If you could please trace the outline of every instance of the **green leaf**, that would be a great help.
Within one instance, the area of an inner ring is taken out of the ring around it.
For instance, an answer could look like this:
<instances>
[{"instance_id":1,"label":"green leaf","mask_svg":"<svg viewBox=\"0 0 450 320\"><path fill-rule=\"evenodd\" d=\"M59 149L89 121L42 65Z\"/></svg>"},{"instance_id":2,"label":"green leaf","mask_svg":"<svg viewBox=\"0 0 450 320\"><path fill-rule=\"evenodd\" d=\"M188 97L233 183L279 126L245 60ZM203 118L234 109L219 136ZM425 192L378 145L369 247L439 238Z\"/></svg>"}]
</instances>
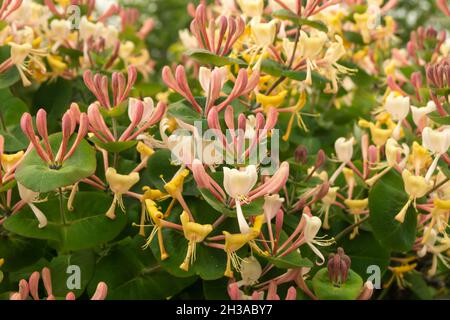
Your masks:
<instances>
[{"instance_id":1,"label":"green leaf","mask_svg":"<svg viewBox=\"0 0 450 320\"><path fill-rule=\"evenodd\" d=\"M4 258L5 262L1 270L8 271L14 271L22 268L35 262L44 255L44 250L46 246L46 241L24 238L14 234L9 234L9 235L0 237L0 258Z\"/></svg>"},{"instance_id":2,"label":"green leaf","mask_svg":"<svg viewBox=\"0 0 450 320\"><path fill-rule=\"evenodd\" d=\"M170 104L167 111L168 115L180 120L189 124L193 124L197 121L202 121L202 117L192 106L188 101L183 99L174 103ZM205 105L205 99L203 97L195 99L201 105Z\"/></svg>"},{"instance_id":3,"label":"green leaf","mask_svg":"<svg viewBox=\"0 0 450 320\"><path fill-rule=\"evenodd\" d=\"M282 20L288 20L293 22L297 25L301 26L303 25L307 25L318 30L326 33L328 32L328 28L327 27L323 22L319 21L310 20L302 18L299 17L289 10L283 9L275 11L272 15L274 15L273 16Z\"/></svg>"},{"instance_id":4,"label":"green leaf","mask_svg":"<svg viewBox=\"0 0 450 320\"><path fill-rule=\"evenodd\" d=\"M5 229L16 234L29 238L44 239L50 240L56 242L59 250L65 252L92 248L114 239L123 229L127 222L127 217L123 214L118 214L115 220L108 219L105 214L112 202L112 198L103 193L89 192L80 192L76 194L74 205L74 211L69 212L65 209L64 216L66 222L62 221L59 209L59 200L55 197L50 198L48 201L35 204L46 216L48 220L48 225L40 230L38 227L38 222L31 210L28 206L6 220L4 224Z\"/></svg>"},{"instance_id":5,"label":"green leaf","mask_svg":"<svg viewBox=\"0 0 450 320\"><path fill-rule=\"evenodd\" d=\"M348 273L348 277L345 283L341 284L340 287L335 286L329 279L328 272L327 268L322 268L317 272L313 278L312 283L313 288L314 292L320 300L355 300L359 295L363 287L363 280L357 273L350 269Z\"/></svg>"},{"instance_id":6,"label":"green leaf","mask_svg":"<svg viewBox=\"0 0 450 320\"><path fill-rule=\"evenodd\" d=\"M103 281L108 285L108 292L107 299L115 300L116 299L166 299L178 293L188 286L195 282L197 277L177 278L169 274L162 269L149 251L141 249L144 242L142 238L137 237L133 239L127 238L111 249L101 258L97 264L94 275L88 287L88 292L90 296L94 293L98 282Z\"/></svg>"},{"instance_id":7,"label":"green leaf","mask_svg":"<svg viewBox=\"0 0 450 320\"><path fill-rule=\"evenodd\" d=\"M9 87L15 84L20 79L20 75L18 71L16 66L12 66L12 67L2 73L0 73L0 89L8 88ZM1 63L10 58L10 52L11 48L8 44L4 46L0 47L0 63Z\"/></svg>"},{"instance_id":8,"label":"green leaf","mask_svg":"<svg viewBox=\"0 0 450 320\"><path fill-rule=\"evenodd\" d=\"M53 191L59 188L72 185L82 179L90 176L95 173L96 165L96 159L95 152L92 146L83 139L71 157L65 161L60 169L51 169L48 164L42 160L34 149L28 154L19 166L15 175L17 181L29 189L40 193ZM49 141L54 155L57 153L62 139L62 134L58 133L49 136ZM75 140L75 135L70 140L68 150Z\"/></svg>"},{"instance_id":9,"label":"green leaf","mask_svg":"<svg viewBox=\"0 0 450 320\"><path fill-rule=\"evenodd\" d=\"M217 55L210 52L204 49L192 49L194 50L189 50L186 54L198 62L202 64L211 64L215 66L221 66L232 65L236 64L239 65L246 66L245 61L238 59L222 56Z\"/></svg>"},{"instance_id":10,"label":"green leaf","mask_svg":"<svg viewBox=\"0 0 450 320\"><path fill-rule=\"evenodd\" d=\"M20 125L10 127L7 131L3 129L0 130L0 134L4 137L5 141L5 151L8 152L16 152L27 148L29 141L27 137L24 134L20 126Z\"/></svg>"},{"instance_id":11,"label":"green leaf","mask_svg":"<svg viewBox=\"0 0 450 320\"><path fill-rule=\"evenodd\" d=\"M347 237L344 238L336 244L344 249L346 254L350 257L352 262L351 265L352 269L364 278L368 276L367 268L372 265L376 265L380 267L381 273L384 273L389 265L390 259L390 250L383 247L377 242L371 233L359 230L359 234L355 239L351 240Z\"/></svg>"},{"instance_id":12,"label":"green leaf","mask_svg":"<svg viewBox=\"0 0 450 320\"><path fill-rule=\"evenodd\" d=\"M446 125L450 125L450 117L449 115L445 116L441 116L437 111L434 112L427 115L432 121L438 123L436 124Z\"/></svg>"},{"instance_id":13,"label":"green leaf","mask_svg":"<svg viewBox=\"0 0 450 320\"><path fill-rule=\"evenodd\" d=\"M360 33L355 32L351 31L344 31L343 35L344 35L345 40L358 45L365 45L364 41Z\"/></svg>"},{"instance_id":14,"label":"green leaf","mask_svg":"<svg viewBox=\"0 0 450 320\"><path fill-rule=\"evenodd\" d=\"M416 238L417 214L412 206L408 209L404 223L398 222L395 217L406 203L408 200L408 196L404 190L403 182L399 173L392 169L376 183L369 193L369 203L370 217L369 222L372 227L375 238L386 248L398 251L410 251Z\"/></svg>"},{"instance_id":15,"label":"green leaf","mask_svg":"<svg viewBox=\"0 0 450 320\"><path fill-rule=\"evenodd\" d=\"M122 141L106 142L108 143L103 142L96 137L90 137L89 140L91 141L97 146L109 152L116 152L118 153L129 149L133 147L137 144L137 140L127 141Z\"/></svg>"},{"instance_id":16,"label":"green leaf","mask_svg":"<svg viewBox=\"0 0 450 320\"><path fill-rule=\"evenodd\" d=\"M53 132L57 130L58 121L66 111L72 101L73 89L73 82L59 77L55 82L47 82L41 85L38 90L34 95L33 106L42 107L47 111L48 119L47 118L48 125L54 127L49 128L49 132Z\"/></svg>"},{"instance_id":17,"label":"green leaf","mask_svg":"<svg viewBox=\"0 0 450 320\"><path fill-rule=\"evenodd\" d=\"M436 293L436 289L435 289L427 284L421 273L415 270L413 270L404 274L405 280L408 285L408 287L419 299L426 300L432 300Z\"/></svg>"},{"instance_id":18,"label":"green leaf","mask_svg":"<svg viewBox=\"0 0 450 320\"><path fill-rule=\"evenodd\" d=\"M76 297L80 297L84 292L94 273L96 261L95 260L95 256L93 252L88 250L80 251L67 255L62 255L55 257L48 265L49 270L50 268L51 273L53 292L55 297L64 299L68 292L73 292ZM68 284L74 284L74 280L69 277L74 276L76 271L69 269L69 266L74 266L79 267L80 287L71 289L68 286Z\"/></svg>"}]
</instances>

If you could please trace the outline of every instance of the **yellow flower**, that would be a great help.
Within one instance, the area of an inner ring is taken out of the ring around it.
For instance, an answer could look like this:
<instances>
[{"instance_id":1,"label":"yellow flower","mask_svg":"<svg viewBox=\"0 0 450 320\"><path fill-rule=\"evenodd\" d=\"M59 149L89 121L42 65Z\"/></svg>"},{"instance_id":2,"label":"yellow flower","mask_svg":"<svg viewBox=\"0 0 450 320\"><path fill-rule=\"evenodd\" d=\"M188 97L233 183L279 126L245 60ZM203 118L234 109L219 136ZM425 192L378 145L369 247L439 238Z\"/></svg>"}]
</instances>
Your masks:
<instances>
[{"instance_id":1,"label":"yellow flower","mask_svg":"<svg viewBox=\"0 0 450 320\"><path fill-rule=\"evenodd\" d=\"M125 208L123 203L122 196L125 193L129 191L129 189L139 181L139 175L137 172L133 172L127 175L118 174L114 168L111 167L107 169L105 174L106 178L109 184L110 189L113 191L114 195L113 203L106 213L106 216L111 219L115 219L116 215L115 214L116 203L117 205L118 203L123 212L125 212Z\"/></svg>"},{"instance_id":2,"label":"yellow flower","mask_svg":"<svg viewBox=\"0 0 450 320\"><path fill-rule=\"evenodd\" d=\"M136 149L139 153L141 158L141 161L145 161L149 157L154 154L154 150L150 147L146 145L146 144L142 142L138 142Z\"/></svg>"},{"instance_id":3,"label":"yellow flower","mask_svg":"<svg viewBox=\"0 0 450 320\"><path fill-rule=\"evenodd\" d=\"M181 269L187 271L189 270L189 266L195 261L196 257L196 244L202 242L206 237L213 229L212 225L208 224L203 225L190 221L188 213L184 211L180 216L180 218L182 225L185 238L189 241L186 256L183 262L180 266Z\"/></svg>"},{"instance_id":4,"label":"yellow flower","mask_svg":"<svg viewBox=\"0 0 450 320\"><path fill-rule=\"evenodd\" d=\"M305 132L308 132L308 127L307 129L306 125L303 120L301 111L304 107L306 104L306 95L305 91L302 91L296 104L294 107L287 109L291 109L292 114L288 123L288 124L285 135L282 137L283 141L288 141L291 133L294 120L294 117L297 117L297 125L305 130Z\"/></svg>"},{"instance_id":5,"label":"yellow flower","mask_svg":"<svg viewBox=\"0 0 450 320\"><path fill-rule=\"evenodd\" d=\"M228 231L222 231L225 236L225 243L224 250L227 255L227 260L226 269L224 275L231 278L233 277L233 272L230 266L233 266L239 273L242 260L236 253L241 248L248 243L252 249L256 250L259 254L263 255L267 255L267 253L262 251L254 242L253 240L259 236L262 226L265 221L264 213L260 215L256 216L253 225L247 233L230 234Z\"/></svg>"},{"instance_id":6,"label":"yellow flower","mask_svg":"<svg viewBox=\"0 0 450 320\"><path fill-rule=\"evenodd\" d=\"M433 201L434 207L431 213L432 217L430 222L428 226L429 227L424 229L426 230L422 241L423 245L427 242L430 237L432 231L435 226L438 232L445 234L443 235L447 238L446 230L448 226L448 222L450 211L450 200L444 200L437 197Z\"/></svg>"},{"instance_id":7,"label":"yellow flower","mask_svg":"<svg viewBox=\"0 0 450 320\"><path fill-rule=\"evenodd\" d=\"M405 187L405 191L412 197L416 198L420 198L424 196L430 190L432 186L432 182L427 182L424 177L420 176L416 176L407 170L403 170L402 175L403 180Z\"/></svg>"},{"instance_id":8,"label":"yellow flower","mask_svg":"<svg viewBox=\"0 0 450 320\"><path fill-rule=\"evenodd\" d=\"M363 211L367 209L368 205L368 198L364 198L366 199L347 199L344 201L345 205L349 208L349 212L352 214L359 214Z\"/></svg>"},{"instance_id":9,"label":"yellow flower","mask_svg":"<svg viewBox=\"0 0 450 320\"><path fill-rule=\"evenodd\" d=\"M3 265L5 261L3 258L0 258L0 267L3 266Z\"/></svg>"},{"instance_id":10,"label":"yellow flower","mask_svg":"<svg viewBox=\"0 0 450 320\"><path fill-rule=\"evenodd\" d=\"M166 212L165 216L169 215L172 208L176 200L180 203L184 210L190 214L189 208L187 206L182 195L184 180L189 174L189 169L183 169L176 174L171 180L163 186L166 191L173 199Z\"/></svg>"},{"instance_id":11,"label":"yellow flower","mask_svg":"<svg viewBox=\"0 0 450 320\"><path fill-rule=\"evenodd\" d=\"M55 73L59 74L65 71L68 67L68 66L64 61L63 63L63 58L59 56L51 55L50 54L46 57L49 64L52 68Z\"/></svg>"},{"instance_id":12,"label":"yellow flower","mask_svg":"<svg viewBox=\"0 0 450 320\"><path fill-rule=\"evenodd\" d=\"M240 271L240 267L242 259L236 254L236 251L242 248L246 244L253 240L259 235L259 231L253 229L248 233L230 234L228 231L222 231L225 236L225 245L224 250L227 255L227 260L226 269L224 275L231 278L233 277L233 272L231 268L231 264L238 271Z\"/></svg>"},{"instance_id":13,"label":"yellow flower","mask_svg":"<svg viewBox=\"0 0 450 320\"><path fill-rule=\"evenodd\" d=\"M358 125L363 128L369 128L371 133L371 137L374 144L378 147L385 145L386 141L390 138L395 127L395 123L391 119L390 115L388 113L384 113L377 116L377 119L375 123L364 120L359 120Z\"/></svg>"},{"instance_id":14,"label":"yellow flower","mask_svg":"<svg viewBox=\"0 0 450 320\"><path fill-rule=\"evenodd\" d=\"M403 223L408 209L411 203L418 198L425 196L428 191L432 189L432 182L428 181L422 176L416 176L406 169L402 171L402 176L404 184L405 191L409 194L409 199L405 205L395 217L395 219L401 223Z\"/></svg>"},{"instance_id":15,"label":"yellow flower","mask_svg":"<svg viewBox=\"0 0 450 320\"><path fill-rule=\"evenodd\" d=\"M156 204L153 200L147 199L145 201L145 206L148 214L153 226L153 229L151 233L143 247L145 250L150 245L155 235L157 234L160 251L161 260L166 260L169 256L166 250L164 244L162 231L162 227L164 220L164 215L158 208Z\"/></svg>"},{"instance_id":16,"label":"yellow flower","mask_svg":"<svg viewBox=\"0 0 450 320\"><path fill-rule=\"evenodd\" d=\"M284 101L287 95L287 90L283 90L278 93L278 94L270 96L269 96L259 93L256 96L256 101L262 106L263 110L266 114L271 107L278 108Z\"/></svg>"},{"instance_id":17,"label":"yellow flower","mask_svg":"<svg viewBox=\"0 0 450 320\"><path fill-rule=\"evenodd\" d=\"M409 158L409 162L413 167L417 175L418 174L422 171L422 170L426 168L431 164L432 160L432 159L427 149L425 148L415 141L414 140L412 147L412 152Z\"/></svg>"},{"instance_id":18,"label":"yellow flower","mask_svg":"<svg viewBox=\"0 0 450 320\"><path fill-rule=\"evenodd\" d=\"M6 172L10 171L23 157L24 153L24 151L20 151L14 154L2 154L1 157L1 163L5 171Z\"/></svg>"}]
</instances>

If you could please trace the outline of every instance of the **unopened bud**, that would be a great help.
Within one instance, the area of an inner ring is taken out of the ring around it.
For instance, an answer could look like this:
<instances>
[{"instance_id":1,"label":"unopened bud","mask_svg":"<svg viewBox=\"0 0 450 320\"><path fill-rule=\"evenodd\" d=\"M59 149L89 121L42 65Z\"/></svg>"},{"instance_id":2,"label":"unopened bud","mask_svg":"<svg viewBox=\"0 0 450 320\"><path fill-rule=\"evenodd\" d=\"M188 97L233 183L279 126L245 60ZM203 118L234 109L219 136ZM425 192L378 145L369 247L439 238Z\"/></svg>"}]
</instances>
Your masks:
<instances>
[{"instance_id":1,"label":"unopened bud","mask_svg":"<svg viewBox=\"0 0 450 320\"><path fill-rule=\"evenodd\" d=\"M324 164L326 160L326 156L325 152L321 149L320 149L317 154L316 162L315 163L315 167L318 168L324 165Z\"/></svg>"},{"instance_id":2,"label":"unopened bud","mask_svg":"<svg viewBox=\"0 0 450 320\"><path fill-rule=\"evenodd\" d=\"M335 286L339 286L344 283L347 279L348 273L350 269L351 263L349 256L345 255L344 250L340 247L339 247L336 254L332 253L329 257L327 266L328 268L329 279Z\"/></svg>"},{"instance_id":3,"label":"unopened bud","mask_svg":"<svg viewBox=\"0 0 450 320\"><path fill-rule=\"evenodd\" d=\"M306 164L307 162L307 160L308 152L306 147L302 145L299 145L296 149L294 153L294 158L297 163Z\"/></svg>"}]
</instances>

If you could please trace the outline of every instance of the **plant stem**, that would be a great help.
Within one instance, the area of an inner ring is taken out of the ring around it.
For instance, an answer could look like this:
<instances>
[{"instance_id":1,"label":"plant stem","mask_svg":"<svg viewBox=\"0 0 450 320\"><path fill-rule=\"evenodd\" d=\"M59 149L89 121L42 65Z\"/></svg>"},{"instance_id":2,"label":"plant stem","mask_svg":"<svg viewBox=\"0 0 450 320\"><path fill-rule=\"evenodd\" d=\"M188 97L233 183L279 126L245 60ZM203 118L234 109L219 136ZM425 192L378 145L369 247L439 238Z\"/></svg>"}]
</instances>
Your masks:
<instances>
[{"instance_id":1,"label":"plant stem","mask_svg":"<svg viewBox=\"0 0 450 320\"><path fill-rule=\"evenodd\" d=\"M353 230L353 229L369 219L369 215L368 215L359 221L349 226L343 230L337 235L334 238L336 242L341 238Z\"/></svg>"},{"instance_id":2,"label":"plant stem","mask_svg":"<svg viewBox=\"0 0 450 320\"><path fill-rule=\"evenodd\" d=\"M61 222L64 226L65 225L67 224L65 218L64 201L63 197L63 193L62 188L59 188L58 191L59 191L59 195L60 213Z\"/></svg>"}]
</instances>

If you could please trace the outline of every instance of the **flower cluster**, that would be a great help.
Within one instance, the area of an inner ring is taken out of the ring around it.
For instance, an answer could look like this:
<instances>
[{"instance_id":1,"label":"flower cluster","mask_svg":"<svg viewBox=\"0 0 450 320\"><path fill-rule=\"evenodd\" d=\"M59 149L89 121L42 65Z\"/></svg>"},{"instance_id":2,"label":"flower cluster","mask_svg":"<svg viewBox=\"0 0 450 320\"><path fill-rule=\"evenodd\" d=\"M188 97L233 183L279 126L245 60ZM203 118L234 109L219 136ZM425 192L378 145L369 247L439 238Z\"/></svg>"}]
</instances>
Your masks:
<instances>
[{"instance_id":1,"label":"flower cluster","mask_svg":"<svg viewBox=\"0 0 450 320\"><path fill-rule=\"evenodd\" d=\"M34 260L58 266L63 261L80 261L93 279L80 290L93 293L92 300L121 297L123 286L157 284L162 298L173 297L185 287L182 278L198 277L197 281L227 279L221 290L232 299L371 299L376 285L361 278L374 259L392 277L383 283L388 291L396 278L399 289L408 287L407 275L414 270L439 279L439 271L450 269L450 239L448 233L450 210L449 156L450 138L450 42L445 31L422 27L413 31L404 43L397 37L398 25L391 14L398 1L301 0L244 0L189 3L190 27L180 31L181 59L161 68L160 77L164 88L153 95L135 89L147 84L154 65L144 44L155 23L136 9L102 1L58 1L4 0L0 10L0 56L4 48L7 56L0 65L0 75L11 79L4 92L6 103L22 110L18 117L0 115L0 241L14 241L16 236L29 245L45 239L49 249ZM38 299L40 272L34 272L9 295L14 300ZM48 267L41 272L48 299L75 299L75 293L58 288L55 295ZM364 263L351 263L368 245L373 247ZM56 97L43 97L65 78L68 89L52 93ZM9 269L18 263L11 253L0 260ZM444 1L436 1L442 14L450 15ZM137 276L142 277L142 284L134 284ZM154 276L154 269L164 277Z\"/></svg>"}]
</instances>

